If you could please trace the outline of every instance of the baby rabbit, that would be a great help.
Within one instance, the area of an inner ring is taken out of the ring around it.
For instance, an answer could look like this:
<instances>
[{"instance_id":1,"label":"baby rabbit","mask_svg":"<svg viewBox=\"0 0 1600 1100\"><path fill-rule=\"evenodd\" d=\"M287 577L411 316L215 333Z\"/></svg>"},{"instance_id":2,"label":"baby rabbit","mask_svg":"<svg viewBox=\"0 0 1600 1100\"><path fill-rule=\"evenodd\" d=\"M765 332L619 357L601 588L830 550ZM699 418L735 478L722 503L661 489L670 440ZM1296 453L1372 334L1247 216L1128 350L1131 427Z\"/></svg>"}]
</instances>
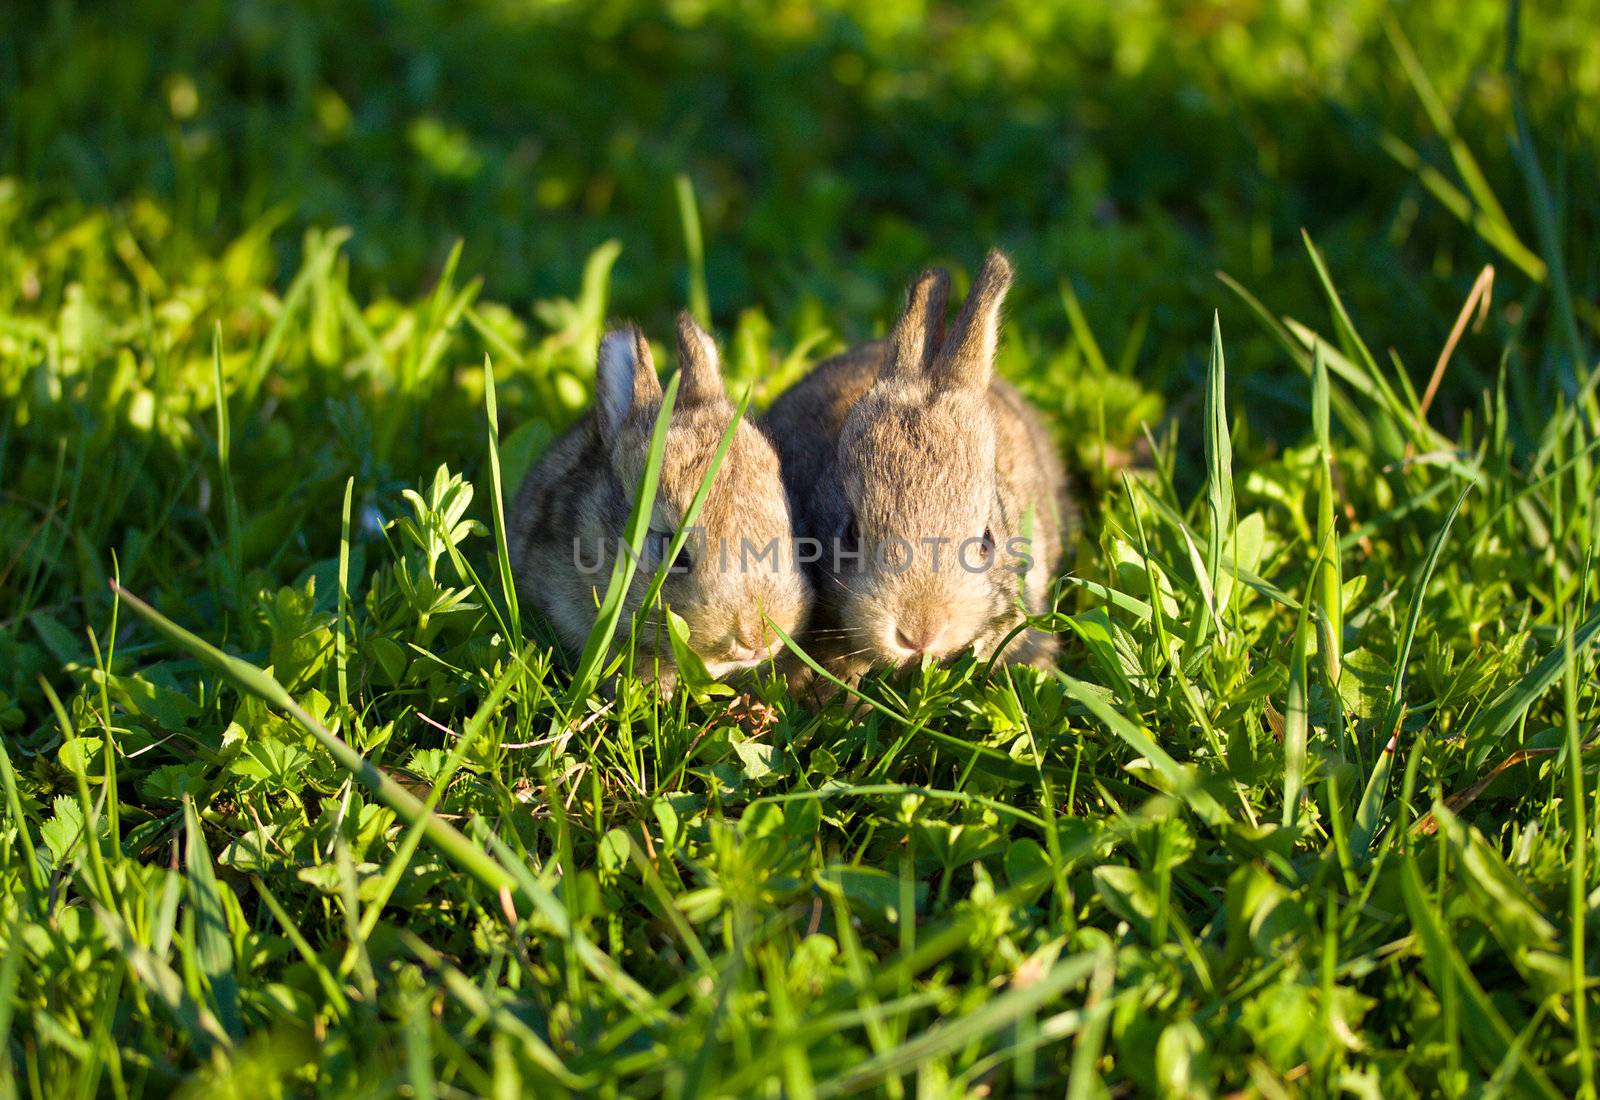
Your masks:
<instances>
[{"instance_id":1,"label":"baby rabbit","mask_svg":"<svg viewBox=\"0 0 1600 1100\"><path fill-rule=\"evenodd\" d=\"M624 531L636 497L663 394L647 340L631 325L606 333L598 351L596 401L589 415L555 442L525 477L513 510L508 541L520 597L538 605L553 622L563 643L576 652L588 637L617 555L628 553ZM764 615L790 633L801 628L810 606L809 581L794 561L790 516L774 447L754 422L740 422L694 526L669 571L662 590L667 606L687 622L692 647L715 677L756 666L782 649ZM685 313L677 323L680 386L667 431L663 463L643 553L624 604L623 632L629 629L656 571L698 489L735 411L724 391L717 350L711 337ZM669 685L677 679L665 623L654 616L636 639L636 654L658 658L661 677Z\"/></svg>"},{"instance_id":2,"label":"baby rabbit","mask_svg":"<svg viewBox=\"0 0 1600 1100\"><path fill-rule=\"evenodd\" d=\"M1045 611L1050 583L1072 515L1064 471L1050 439L1016 390L993 372L1002 304L1013 274L1003 254L991 250L948 337L943 334L949 277L941 270L925 271L910 288L907 308L888 339L863 345L824 362L780 398L768 415L798 531L822 544L822 558L813 564L818 604L805 644L834 675L853 680L870 667L910 663L928 654L940 659L972 646L980 657L990 656L1027 614ZM1055 653L1055 636L1030 629L1008 643L1000 659L1046 665Z\"/></svg>"}]
</instances>

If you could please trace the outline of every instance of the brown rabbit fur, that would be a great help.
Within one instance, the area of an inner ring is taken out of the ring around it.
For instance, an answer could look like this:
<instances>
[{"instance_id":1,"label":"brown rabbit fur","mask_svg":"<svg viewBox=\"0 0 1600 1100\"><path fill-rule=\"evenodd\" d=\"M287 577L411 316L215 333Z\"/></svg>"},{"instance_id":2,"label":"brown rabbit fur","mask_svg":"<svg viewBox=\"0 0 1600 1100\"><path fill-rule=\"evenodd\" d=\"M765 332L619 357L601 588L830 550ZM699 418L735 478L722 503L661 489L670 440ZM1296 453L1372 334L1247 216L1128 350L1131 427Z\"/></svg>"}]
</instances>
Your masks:
<instances>
[{"instance_id":1,"label":"brown rabbit fur","mask_svg":"<svg viewBox=\"0 0 1600 1100\"><path fill-rule=\"evenodd\" d=\"M537 605L551 619L563 643L575 652L587 640L617 555L628 552L623 539L664 395L647 340L631 325L606 333L598 354L596 402L589 415L556 441L528 473L517 497L510 526L509 546L520 597ZM767 618L791 634L802 626L810 606L809 581L794 561L791 523L776 452L762 429L748 420L740 422L695 523L698 531L686 539L663 585L664 602L689 626L691 644L713 675L723 676L770 660L780 649ZM672 534L677 531L736 410L725 394L715 343L686 313L677 323L680 387L669 421L662 467L645 548L624 603L623 630L632 623ZM671 682L676 677L665 625L653 619L637 636L637 652L658 658L637 662ZM776 546L776 554L757 560L753 556Z\"/></svg>"},{"instance_id":2,"label":"brown rabbit fur","mask_svg":"<svg viewBox=\"0 0 1600 1100\"><path fill-rule=\"evenodd\" d=\"M774 404L767 421L778 447L798 532L823 544L823 558L812 566L818 604L805 643L833 674L852 680L868 668L950 656L968 648L989 657L1025 616L1044 611L1071 515L1065 473L1049 437L1016 390L993 372L1001 309L1013 272L1003 254L990 252L947 339L943 332L949 278L940 270L926 272L910 287L907 308L888 339L864 345L822 363ZM1055 636L1029 628L1007 644L999 659L1046 665L1055 655Z\"/></svg>"}]
</instances>

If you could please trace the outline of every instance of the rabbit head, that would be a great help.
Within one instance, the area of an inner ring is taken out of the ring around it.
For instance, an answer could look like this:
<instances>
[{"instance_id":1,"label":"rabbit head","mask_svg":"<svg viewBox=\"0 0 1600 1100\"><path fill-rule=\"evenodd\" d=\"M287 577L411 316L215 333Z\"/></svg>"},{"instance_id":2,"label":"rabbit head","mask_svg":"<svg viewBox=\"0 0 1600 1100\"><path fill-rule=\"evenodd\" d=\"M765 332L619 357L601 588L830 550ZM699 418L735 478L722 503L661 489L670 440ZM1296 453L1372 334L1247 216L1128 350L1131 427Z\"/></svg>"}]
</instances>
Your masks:
<instances>
[{"instance_id":1,"label":"rabbit head","mask_svg":"<svg viewBox=\"0 0 1600 1100\"><path fill-rule=\"evenodd\" d=\"M810 607L809 583L795 562L791 522L775 448L759 427L747 419L739 423L694 524L669 568L662 590L666 605L688 624L691 644L714 676L761 664L782 648L768 620L792 634L800 628ZM685 313L677 323L680 385L668 425L662 466L643 553L624 607L636 613L697 492L736 411L725 393L715 341ZM628 325L605 335L598 356L597 424L620 493L618 535L632 506L648 457L652 430L664 396L648 343L638 329ZM664 624L651 621L651 636L638 639L661 653L668 652Z\"/></svg>"},{"instance_id":2,"label":"rabbit head","mask_svg":"<svg viewBox=\"0 0 1600 1100\"><path fill-rule=\"evenodd\" d=\"M910 288L907 307L888 340L877 380L851 409L840 430L837 460L843 508L834 549L840 567L832 571L843 589L830 594L841 622L876 664L903 664L926 656L945 657L973 644L1015 611L1021 577L1030 565L1023 517L1008 515L1003 484L1009 464L1018 461L999 434L990 390L1003 301L1012 278L1011 265L999 252L989 253L947 337L943 330L949 278L940 270L924 272Z\"/></svg>"}]
</instances>

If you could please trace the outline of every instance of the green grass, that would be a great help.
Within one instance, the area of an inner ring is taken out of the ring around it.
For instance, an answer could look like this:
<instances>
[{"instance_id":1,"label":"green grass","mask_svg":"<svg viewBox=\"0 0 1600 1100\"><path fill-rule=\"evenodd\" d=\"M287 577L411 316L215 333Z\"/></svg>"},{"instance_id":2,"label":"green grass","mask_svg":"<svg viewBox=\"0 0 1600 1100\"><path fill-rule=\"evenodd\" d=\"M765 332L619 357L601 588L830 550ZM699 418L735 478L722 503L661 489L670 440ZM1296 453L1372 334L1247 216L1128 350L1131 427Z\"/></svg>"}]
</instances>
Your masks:
<instances>
[{"instance_id":1,"label":"green grass","mask_svg":"<svg viewBox=\"0 0 1600 1100\"><path fill-rule=\"evenodd\" d=\"M1071 8L993 3L984 21L892 3L573 8L481 1L454 19L434 4L405 5L380 29L365 6L53 5L26 36L1 30L0 214L0 1095L481 1095L1594 1095L1600 964L1599 411L1596 406L1599 66L1587 14L1466 6L1295 8L1148 8L1113 18ZM874 708L807 709L772 681L737 700L695 674L664 700L613 645L568 658L511 585L503 509L535 454L586 406L602 326L631 313L659 338L681 307L714 324L734 391L758 411L818 357L885 326L902 283L927 262L974 260L991 241L1012 248L1021 271L999 366L1042 408L1076 474L1087 522L1047 626L1066 640L1054 674L963 661L863 683Z\"/></svg>"}]
</instances>

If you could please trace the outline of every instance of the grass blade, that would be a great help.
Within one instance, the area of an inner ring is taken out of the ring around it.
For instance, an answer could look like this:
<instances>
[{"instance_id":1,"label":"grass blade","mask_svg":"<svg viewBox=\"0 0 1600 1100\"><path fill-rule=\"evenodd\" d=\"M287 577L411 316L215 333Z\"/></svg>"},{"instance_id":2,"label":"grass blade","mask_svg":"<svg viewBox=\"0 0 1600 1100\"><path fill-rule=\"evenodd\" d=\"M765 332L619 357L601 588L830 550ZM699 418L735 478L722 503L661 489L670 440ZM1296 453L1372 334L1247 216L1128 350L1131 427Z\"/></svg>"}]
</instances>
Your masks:
<instances>
[{"instance_id":1,"label":"grass blade","mask_svg":"<svg viewBox=\"0 0 1600 1100\"><path fill-rule=\"evenodd\" d=\"M336 979L282 905L259 876L252 876L250 880L252 886L287 938L313 973L336 1018L343 1018L350 1013L349 1003Z\"/></svg>"},{"instance_id":2,"label":"grass blade","mask_svg":"<svg viewBox=\"0 0 1600 1100\"><path fill-rule=\"evenodd\" d=\"M1147 731L1121 714L1102 698L1092 686L1059 671L1055 673L1072 698L1084 706L1098 719L1152 765L1204 822L1215 825L1227 821L1227 814L1211 795L1199 787L1192 775L1157 744Z\"/></svg>"},{"instance_id":3,"label":"grass blade","mask_svg":"<svg viewBox=\"0 0 1600 1100\"><path fill-rule=\"evenodd\" d=\"M1329 684L1336 687L1341 675L1343 634L1342 572L1340 558L1341 544L1336 540L1335 500L1337 491L1334 484L1329 401L1329 381L1323 345L1318 341L1313 354L1312 401L1313 430L1318 450L1316 518L1316 538L1323 549L1323 556L1314 574L1314 605L1322 612L1318 619L1320 653L1325 663Z\"/></svg>"},{"instance_id":4,"label":"grass blade","mask_svg":"<svg viewBox=\"0 0 1600 1100\"><path fill-rule=\"evenodd\" d=\"M625 532L627 552L618 555L593 628L590 633L573 676L569 699L573 706L589 695L599 678L602 662L614 636L621 616L626 595L640 559L662 467L667 433L681 375L674 373L664 390L662 403L654 425L646 461Z\"/></svg>"},{"instance_id":5,"label":"grass blade","mask_svg":"<svg viewBox=\"0 0 1600 1100\"><path fill-rule=\"evenodd\" d=\"M1462 491L1432 543L1413 590L1406 623L1401 639L1383 716L1376 728L1377 735L1386 741L1358 806L1350 837L1352 849L1359 859L1364 857L1377 830L1382 800L1399 742L1405 671L1420 618L1423 599L1453 523L1474 484L1468 484Z\"/></svg>"},{"instance_id":6,"label":"grass blade","mask_svg":"<svg viewBox=\"0 0 1600 1100\"><path fill-rule=\"evenodd\" d=\"M486 353L483 367L487 433L487 449L490 479L490 494L497 566L499 570L502 594L507 606L511 633L510 645L514 648L520 648L523 642L520 613L514 575L509 555L499 448L499 423L497 401L492 363Z\"/></svg>"},{"instance_id":7,"label":"grass blade","mask_svg":"<svg viewBox=\"0 0 1600 1100\"><path fill-rule=\"evenodd\" d=\"M1312 612L1308 606L1300 612L1293 637L1284 718L1284 772L1282 825L1293 828L1297 818L1302 794L1309 728L1307 680L1307 652Z\"/></svg>"},{"instance_id":8,"label":"grass blade","mask_svg":"<svg viewBox=\"0 0 1600 1100\"><path fill-rule=\"evenodd\" d=\"M1461 994L1459 1006L1463 1013L1463 1037L1485 1071L1491 1073L1513 1047L1515 1036L1458 952L1448 932L1441 924L1428 898L1415 860L1407 859L1401 863L1401 886L1410 923L1420 942L1423 967L1436 990L1452 986ZM1540 1068L1523 1058L1518 1058L1517 1074L1528 1095L1535 1094L1555 1100L1562 1095Z\"/></svg>"},{"instance_id":9,"label":"grass blade","mask_svg":"<svg viewBox=\"0 0 1600 1100\"><path fill-rule=\"evenodd\" d=\"M240 659L222 652L160 614L138 597L116 585L117 594L166 641L211 667L236 687L291 715L347 771L409 825L423 819L425 835L445 855L492 893L514 884L508 872L448 823L433 815L423 815L421 802L299 706L270 674Z\"/></svg>"},{"instance_id":10,"label":"grass blade","mask_svg":"<svg viewBox=\"0 0 1600 1100\"><path fill-rule=\"evenodd\" d=\"M191 998L185 988L183 979L163 961L136 942L121 918L97 902L90 901L90 905L103 930L122 955L138 984L154 995L188 1036L191 1046L202 1055L208 1054L215 1048L231 1051L233 1043L210 1009Z\"/></svg>"},{"instance_id":11,"label":"grass blade","mask_svg":"<svg viewBox=\"0 0 1600 1100\"><path fill-rule=\"evenodd\" d=\"M118 586L120 597L163 638L204 662L238 687L289 713L332 757L408 825L422 820L423 833L439 851L494 895L520 890L524 897L556 925L558 936L578 938L581 934L571 926L564 908L515 861L511 871L434 813L425 813L423 803L332 733L298 705L268 673L221 651L168 620L142 600ZM584 938L578 944L580 958L603 980L621 991L637 1005L650 1005L651 999L617 964ZM516 857L492 834L488 840L501 854Z\"/></svg>"},{"instance_id":12,"label":"grass blade","mask_svg":"<svg viewBox=\"0 0 1600 1100\"><path fill-rule=\"evenodd\" d=\"M341 526L338 585L337 618L334 640L336 683L342 718L351 715L348 686L348 655L347 651L350 619L349 570L350 557L352 500L355 479L352 475L346 482L341 514Z\"/></svg>"},{"instance_id":13,"label":"grass blade","mask_svg":"<svg viewBox=\"0 0 1600 1100\"><path fill-rule=\"evenodd\" d=\"M1551 688L1564 673L1568 643L1574 655L1582 654L1600 634L1600 612L1597 612L1566 639L1551 648L1521 680L1505 689L1490 705L1474 715L1462 732L1473 767L1479 768L1500 739L1505 736L1537 700Z\"/></svg>"},{"instance_id":14,"label":"grass blade","mask_svg":"<svg viewBox=\"0 0 1600 1100\"><path fill-rule=\"evenodd\" d=\"M223 902L210 855L193 802L185 796L183 805L186 839L185 864L191 904L195 913L197 937L194 947L198 964L212 995L214 1011L226 1033L236 1041L243 1036L243 1029L231 939L227 926Z\"/></svg>"},{"instance_id":15,"label":"grass blade","mask_svg":"<svg viewBox=\"0 0 1600 1100\"><path fill-rule=\"evenodd\" d=\"M1579 725L1578 691L1579 671L1573 636L1569 631L1561 645L1564 719L1572 854L1568 877L1568 916L1574 1045L1577 1051L1582 1084L1580 1095L1593 1098L1595 1094L1595 1053L1590 1039L1588 1014L1589 982L1585 952L1585 928L1588 914L1587 889L1588 838L1587 833L1586 790Z\"/></svg>"},{"instance_id":16,"label":"grass blade","mask_svg":"<svg viewBox=\"0 0 1600 1100\"><path fill-rule=\"evenodd\" d=\"M14 1097L18 1095L16 1066L12 1057L11 1031L16 1002L15 998L21 967L27 952L20 940L23 918L19 915L13 915L5 931L5 951L0 957L0 1097Z\"/></svg>"},{"instance_id":17,"label":"grass blade","mask_svg":"<svg viewBox=\"0 0 1600 1100\"><path fill-rule=\"evenodd\" d=\"M746 387L733 415L681 520L642 600L639 616L645 615L655 602L668 575L667 570L688 538L709 495L713 483L725 460L739 426L745 416L754 391L752 387Z\"/></svg>"},{"instance_id":18,"label":"grass blade","mask_svg":"<svg viewBox=\"0 0 1600 1100\"><path fill-rule=\"evenodd\" d=\"M1454 121L1435 88L1425 68L1392 12L1385 10L1382 14L1382 26L1401 64L1401 68L1411 84L1431 123L1445 141L1452 160L1472 199L1492 224L1509 227L1509 219L1495 196L1475 158L1457 130Z\"/></svg>"},{"instance_id":19,"label":"grass blade","mask_svg":"<svg viewBox=\"0 0 1600 1100\"><path fill-rule=\"evenodd\" d=\"M319 244L304 261L284 296L273 324L246 370L242 389L246 406L253 404L273 366L280 346L288 333L290 326L302 311L313 286L326 277L326 273L344 244L353 235L349 229L338 229L320 235Z\"/></svg>"},{"instance_id":20,"label":"grass blade","mask_svg":"<svg viewBox=\"0 0 1600 1100\"><path fill-rule=\"evenodd\" d=\"M1353 349L1367 378L1374 390L1374 395L1399 426L1413 430L1418 419L1418 409L1414 407L1408 409L1394 392L1367 346L1358 333L1333 282L1321 253L1312 240L1308 232L1302 230L1303 242L1329 306L1334 322L1335 332L1348 351Z\"/></svg>"},{"instance_id":21,"label":"grass blade","mask_svg":"<svg viewBox=\"0 0 1600 1100\"><path fill-rule=\"evenodd\" d=\"M1204 411L1206 470L1206 501L1209 520L1205 568L1207 580L1219 632L1222 626L1220 615L1222 610L1214 594L1220 593L1224 549L1234 530L1234 495L1231 440L1226 397L1225 362L1220 329L1220 315L1214 312ZM1188 643L1192 650L1204 641L1210 615L1194 615Z\"/></svg>"},{"instance_id":22,"label":"grass blade","mask_svg":"<svg viewBox=\"0 0 1600 1100\"><path fill-rule=\"evenodd\" d=\"M37 913L41 901L48 893L44 872L37 855L37 851L23 807L11 759L4 738L0 736L0 786L3 786L7 815L12 824L24 864L23 885L28 894L31 906Z\"/></svg>"},{"instance_id":23,"label":"grass blade","mask_svg":"<svg viewBox=\"0 0 1600 1100\"><path fill-rule=\"evenodd\" d=\"M1090 953L1059 960L1047 973L1026 985L1017 984L976 1011L952 1020L942 1022L893 1049L869 1059L858 1067L819 1085L816 1094L820 1098L856 1092L883 1079L979 1041L1029 1016L1090 976L1102 958L1099 954Z\"/></svg>"},{"instance_id":24,"label":"grass blade","mask_svg":"<svg viewBox=\"0 0 1600 1100\"><path fill-rule=\"evenodd\" d=\"M710 329L710 311L705 270L704 247L700 216L692 182L687 174L681 173L674 180L675 194L685 245L689 274L689 310L703 329Z\"/></svg>"},{"instance_id":25,"label":"grass blade","mask_svg":"<svg viewBox=\"0 0 1600 1100\"><path fill-rule=\"evenodd\" d=\"M1092 371L1098 375L1105 375L1110 372L1107 362L1088 322L1070 280L1063 278L1060 284L1062 301L1074 337Z\"/></svg>"},{"instance_id":26,"label":"grass blade","mask_svg":"<svg viewBox=\"0 0 1600 1100\"><path fill-rule=\"evenodd\" d=\"M236 491L231 470L231 432L227 393L223 374L221 321L217 321L213 334L213 379L215 390L218 472L224 507L228 572L227 580L237 604L242 600L242 556L241 523Z\"/></svg>"}]
</instances>

